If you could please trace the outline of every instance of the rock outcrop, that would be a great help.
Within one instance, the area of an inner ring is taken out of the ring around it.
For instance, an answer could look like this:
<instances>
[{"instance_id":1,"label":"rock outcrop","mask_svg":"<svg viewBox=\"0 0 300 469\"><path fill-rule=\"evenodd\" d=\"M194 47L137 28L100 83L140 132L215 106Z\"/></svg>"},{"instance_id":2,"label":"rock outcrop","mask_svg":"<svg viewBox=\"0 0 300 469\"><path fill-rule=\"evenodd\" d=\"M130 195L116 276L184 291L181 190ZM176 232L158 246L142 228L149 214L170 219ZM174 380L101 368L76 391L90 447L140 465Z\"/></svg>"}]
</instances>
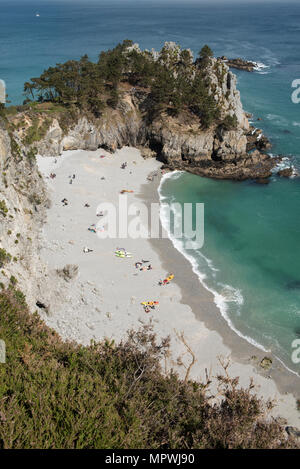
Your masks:
<instances>
[{"instance_id":1,"label":"rock outcrop","mask_svg":"<svg viewBox=\"0 0 300 469\"><path fill-rule=\"evenodd\" d=\"M250 72L254 71L257 65L255 62L245 60L240 58L230 59L224 56L223 55L220 59L225 62L228 67Z\"/></svg>"},{"instance_id":2,"label":"rock outcrop","mask_svg":"<svg viewBox=\"0 0 300 469\"><path fill-rule=\"evenodd\" d=\"M93 150L102 147L112 152L123 146L143 147L145 152L157 155L169 169L181 169L209 177L238 179L255 178L268 178L277 161L263 152L271 146L260 130L250 127L240 99L240 94L236 87L236 78L222 61L212 58L206 71L210 84L210 91L221 110L220 123L213 125L208 129L201 128L199 121L193 114L185 110L175 117L165 111L157 117L149 119L152 105L148 90L137 87L128 86L120 92L120 100L116 109L107 108L99 118L89 115L78 115L66 129L61 124L59 118L53 118L44 136L39 140L31 144L40 155L59 156L63 150L72 150L76 149ZM22 149L26 128L14 123L14 137ZM235 125L228 128L221 120L229 117L235 120ZM29 124L28 117L16 116Z\"/></svg>"}]
</instances>

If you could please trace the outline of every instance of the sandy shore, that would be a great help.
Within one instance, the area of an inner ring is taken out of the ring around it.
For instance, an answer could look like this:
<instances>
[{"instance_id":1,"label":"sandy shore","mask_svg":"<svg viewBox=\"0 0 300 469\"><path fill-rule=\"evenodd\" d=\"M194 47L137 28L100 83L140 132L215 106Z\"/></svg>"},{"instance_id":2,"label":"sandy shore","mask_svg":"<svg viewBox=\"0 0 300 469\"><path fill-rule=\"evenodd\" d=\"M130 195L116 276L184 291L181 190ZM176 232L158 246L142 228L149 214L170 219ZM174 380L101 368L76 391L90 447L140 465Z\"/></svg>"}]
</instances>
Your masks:
<instances>
[{"instance_id":1,"label":"sandy shore","mask_svg":"<svg viewBox=\"0 0 300 469\"><path fill-rule=\"evenodd\" d=\"M191 371L191 378L204 379L207 370L213 377L222 370L218 357L229 358L231 362L230 375L240 377L241 385L247 385L252 376L257 387L257 393L265 398L277 399L278 405L274 413L286 418L291 425L300 427L300 414L296 409L295 393L300 381L287 373L279 363L274 362L271 372L262 373L250 357L255 355L260 359L265 355L231 331L215 305L211 294L203 288L187 260L176 250L169 239L102 239L87 229L102 220L96 216L98 204L109 201L118 206L120 190L127 189L135 191L127 196L128 204L143 200L147 204L158 201L157 191L159 175L151 182L147 182L147 176L154 171L159 171L160 164L152 159L144 160L137 149L124 148L112 155L102 150L94 152L81 151L65 152L61 158L38 158L39 167L47 182L52 203L43 235L42 257L53 270L72 263L79 267L79 275L73 280L65 283L64 292L55 293L55 306L49 316L41 311L46 323L56 329L62 337L87 344L92 340L107 338L118 340L124 337L129 329L137 329L144 323L152 322L155 330L160 337L171 336L172 357L168 366L176 366L176 358L180 356L187 367L192 358L177 334L183 333L186 341L193 351L197 360ZM159 306L146 315L140 303L146 300L159 300ZM133 257L122 259L115 257L114 252L117 247L123 247L132 253ZM158 281L170 272L175 273L175 281L164 287L159 286ZM150 261L153 270L139 271L134 264L142 259ZM56 179L50 179L49 175L52 171L56 173ZM83 253L84 246L90 248L93 252ZM69 201L67 206L61 202L64 197ZM121 164L126 161L127 169L121 169ZM70 177L74 174L75 178L70 185Z\"/></svg>"}]
</instances>

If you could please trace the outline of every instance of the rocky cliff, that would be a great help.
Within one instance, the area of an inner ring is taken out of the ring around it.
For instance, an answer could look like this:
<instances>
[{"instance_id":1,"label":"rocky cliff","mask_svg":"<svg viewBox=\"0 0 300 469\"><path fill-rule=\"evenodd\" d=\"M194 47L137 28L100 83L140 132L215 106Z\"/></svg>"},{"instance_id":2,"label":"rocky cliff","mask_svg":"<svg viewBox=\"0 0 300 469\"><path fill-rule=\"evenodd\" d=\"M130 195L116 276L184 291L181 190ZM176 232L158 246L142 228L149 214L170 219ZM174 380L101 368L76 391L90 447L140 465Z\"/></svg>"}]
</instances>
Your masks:
<instances>
[{"instance_id":1,"label":"rocky cliff","mask_svg":"<svg viewBox=\"0 0 300 469\"><path fill-rule=\"evenodd\" d=\"M47 117L41 112L39 127L43 127L46 119L48 125L42 136L31 144L26 144L26 135L34 123L29 111L10 119L14 127L14 137L20 148L28 147L43 155L59 156L63 150L80 149L95 150L100 147L113 151L125 145L142 147L144 155L158 156L169 169L181 169L205 176L219 178L243 179L250 178L267 178L277 161L262 152L268 147L268 142L260 133L254 132L250 127L242 105L239 92L236 87L236 78L222 61L212 58L207 71L210 81L210 91L219 105L222 113L221 118L230 116L235 119L235 125L227 127L222 124L216 124L204 130L194 115L184 110L174 117L165 111L150 120L149 115L152 105L148 90L143 88L124 85L120 92L120 100L116 109L107 108L98 119L89 114L83 115L78 112L71 124L66 127L61 124L59 116Z\"/></svg>"},{"instance_id":2,"label":"rocky cliff","mask_svg":"<svg viewBox=\"0 0 300 469\"><path fill-rule=\"evenodd\" d=\"M37 303L48 311L51 295L51 303L55 308L55 297L58 301L63 294L64 280L60 278L58 272L49 270L48 266L44 265L40 257L40 249L42 237L42 229L50 203L44 182L30 151L24 152L18 145L0 121L0 288L7 287L14 287L21 296L25 294L27 304L32 312L37 310Z\"/></svg>"}]
</instances>

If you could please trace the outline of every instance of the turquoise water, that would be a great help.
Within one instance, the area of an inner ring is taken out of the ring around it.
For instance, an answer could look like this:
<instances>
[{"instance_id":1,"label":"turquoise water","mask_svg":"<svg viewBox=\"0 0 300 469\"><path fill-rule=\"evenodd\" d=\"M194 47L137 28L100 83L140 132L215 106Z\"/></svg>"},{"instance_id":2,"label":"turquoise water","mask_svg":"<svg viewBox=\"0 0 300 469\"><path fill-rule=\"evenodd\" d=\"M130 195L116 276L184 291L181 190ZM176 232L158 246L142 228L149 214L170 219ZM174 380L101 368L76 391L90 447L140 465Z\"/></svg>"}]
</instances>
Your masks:
<instances>
[{"instance_id":1,"label":"turquoise water","mask_svg":"<svg viewBox=\"0 0 300 469\"><path fill-rule=\"evenodd\" d=\"M100 51L108 48L128 37L144 48L160 48L165 40L173 40L196 52L207 42L217 55L240 56L262 63L267 67L256 73L237 72L244 108L254 114L254 125L259 125L274 143L272 152L288 155L295 167L300 168L300 106L291 102L292 81L300 77L300 4L287 2L262 4L253 2L241 5L205 5L200 2L191 5L185 1L180 4L124 1L29 1L0 0L0 78L6 81L9 98L14 104L23 102L22 90L24 82L39 74L50 65L88 53L92 59L96 59ZM205 244L201 251L189 251L190 259L202 279L216 294L216 300L222 312L238 332L273 351L294 371L299 372L299 367L291 362L291 342L300 335L300 253L298 242L300 229L299 208L300 179L280 180L276 176L268 186L256 185L250 182L237 183L208 180L184 173L179 178L166 180L162 188L163 196L170 200L200 202L205 202ZM40 17L35 16L38 10Z\"/></svg>"}]
</instances>

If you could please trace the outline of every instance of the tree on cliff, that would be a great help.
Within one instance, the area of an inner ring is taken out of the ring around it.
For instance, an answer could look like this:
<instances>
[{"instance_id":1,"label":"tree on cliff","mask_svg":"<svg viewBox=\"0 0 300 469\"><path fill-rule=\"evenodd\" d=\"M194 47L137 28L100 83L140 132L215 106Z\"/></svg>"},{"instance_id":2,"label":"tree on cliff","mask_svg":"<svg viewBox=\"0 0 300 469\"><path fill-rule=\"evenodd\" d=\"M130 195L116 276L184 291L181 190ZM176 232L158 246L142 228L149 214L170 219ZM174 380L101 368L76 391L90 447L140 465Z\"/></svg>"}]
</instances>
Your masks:
<instances>
[{"instance_id":1,"label":"tree on cliff","mask_svg":"<svg viewBox=\"0 0 300 469\"><path fill-rule=\"evenodd\" d=\"M181 50L179 46L173 43L166 43L159 54L152 53L148 51L143 52L129 40L125 40L113 49L100 53L98 62L93 64L85 54L79 61L73 60L49 68L38 78L32 78L30 82L25 83L24 90L28 100L48 101L60 104L67 107L77 107L82 110L88 110L98 116L105 105L116 108L119 102L122 90L126 84L143 87L148 89L152 107L148 115L150 119L165 110L176 116L184 110L193 113L199 117L203 127L208 127L218 119L219 115L218 106L209 91L209 80L206 65L213 54L209 46L204 46L200 52L200 63L194 64L191 50Z\"/></svg>"},{"instance_id":2,"label":"tree on cliff","mask_svg":"<svg viewBox=\"0 0 300 469\"><path fill-rule=\"evenodd\" d=\"M205 45L199 52L199 57L202 59L207 59L213 57L214 54L213 53L212 49L207 45Z\"/></svg>"}]
</instances>

